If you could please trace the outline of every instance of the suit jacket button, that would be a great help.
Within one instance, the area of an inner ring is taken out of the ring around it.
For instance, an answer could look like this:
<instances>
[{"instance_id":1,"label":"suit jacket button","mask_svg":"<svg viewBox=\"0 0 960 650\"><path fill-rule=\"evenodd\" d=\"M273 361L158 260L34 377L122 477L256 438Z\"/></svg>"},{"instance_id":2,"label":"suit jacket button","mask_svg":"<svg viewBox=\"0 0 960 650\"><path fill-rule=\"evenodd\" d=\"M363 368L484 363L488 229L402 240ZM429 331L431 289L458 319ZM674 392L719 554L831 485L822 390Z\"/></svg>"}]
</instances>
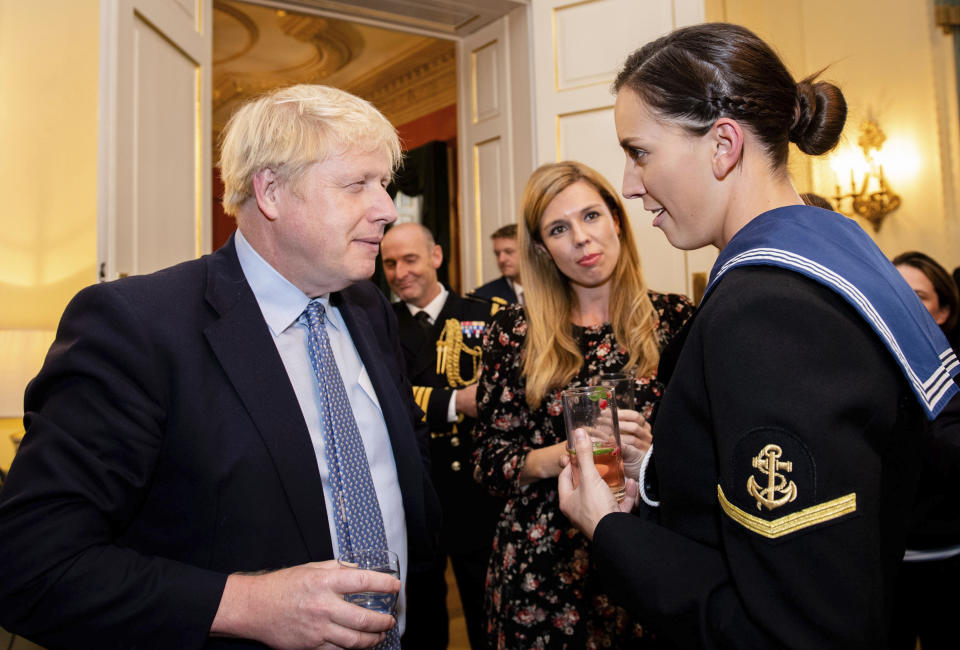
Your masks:
<instances>
[{"instance_id":1,"label":"suit jacket button","mask_svg":"<svg viewBox=\"0 0 960 650\"><path fill-rule=\"evenodd\" d=\"M461 463L458 461L453 461L451 464L451 470L455 472L460 471L461 467Z\"/></svg>"},{"instance_id":2,"label":"suit jacket button","mask_svg":"<svg viewBox=\"0 0 960 650\"><path fill-rule=\"evenodd\" d=\"M454 436L450 438L450 442L451 446L456 447L458 447L460 443L458 436Z\"/></svg>"}]
</instances>

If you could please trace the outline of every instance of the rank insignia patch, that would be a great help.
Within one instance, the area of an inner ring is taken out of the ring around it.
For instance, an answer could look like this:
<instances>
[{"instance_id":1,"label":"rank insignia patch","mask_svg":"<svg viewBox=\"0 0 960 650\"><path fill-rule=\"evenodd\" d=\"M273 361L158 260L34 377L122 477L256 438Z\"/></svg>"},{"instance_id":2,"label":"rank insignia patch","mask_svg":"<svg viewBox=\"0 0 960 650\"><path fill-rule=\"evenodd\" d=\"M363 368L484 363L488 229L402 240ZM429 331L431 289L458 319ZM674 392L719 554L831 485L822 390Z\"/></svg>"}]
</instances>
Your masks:
<instances>
[{"instance_id":1,"label":"rank insignia patch","mask_svg":"<svg viewBox=\"0 0 960 650\"><path fill-rule=\"evenodd\" d=\"M750 531L770 539L776 539L809 527L824 523L854 512L856 508L856 494L849 494L824 501L819 500L814 459L807 447L798 437L782 429L764 428L748 432L740 439L727 461L721 482L717 487L718 500L722 510L730 519Z\"/></svg>"}]
</instances>

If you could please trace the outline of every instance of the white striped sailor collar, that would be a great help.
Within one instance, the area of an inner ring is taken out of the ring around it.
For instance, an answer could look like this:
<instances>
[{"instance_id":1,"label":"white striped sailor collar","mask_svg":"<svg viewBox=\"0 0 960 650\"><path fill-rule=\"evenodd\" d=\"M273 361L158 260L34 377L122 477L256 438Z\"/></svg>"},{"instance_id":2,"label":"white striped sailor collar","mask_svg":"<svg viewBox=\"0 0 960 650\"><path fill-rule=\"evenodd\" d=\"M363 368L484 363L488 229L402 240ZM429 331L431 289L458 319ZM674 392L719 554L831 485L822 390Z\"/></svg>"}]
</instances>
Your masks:
<instances>
[{"instance_id":1,"label":"white striped sailor collar","mask_svg":"<svg viewBox=\"0 0 960 650\"><path fill-rule=\"evenodd\" d=\"M834 212L808 206L796 205L777 208L759 215L738 231L719 255L714 265L702 302L706 301L712 289L729 269L745 265L767 265L788 269L817 281L834 291L852 305L878 335L899 365L928 416L932 420L959 389L952 378L960 372L960 363L942 332L914 293L872 240L856 223Z\"/></svg>"}]
</instances>

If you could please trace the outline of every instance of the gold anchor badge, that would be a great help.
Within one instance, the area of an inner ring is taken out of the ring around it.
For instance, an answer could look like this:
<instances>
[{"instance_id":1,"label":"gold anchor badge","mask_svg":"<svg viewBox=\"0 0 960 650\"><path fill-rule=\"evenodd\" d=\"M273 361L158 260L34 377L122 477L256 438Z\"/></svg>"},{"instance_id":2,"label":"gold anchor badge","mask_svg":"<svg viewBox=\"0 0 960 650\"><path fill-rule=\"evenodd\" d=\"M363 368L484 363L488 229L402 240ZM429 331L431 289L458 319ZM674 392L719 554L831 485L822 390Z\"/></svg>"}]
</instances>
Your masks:
<instances>
[{"instance_id":1,"label":"gold anchor badge","mask_svg":"<svg viewBox=\"0 0 960 650\"><path fill-rule=\"evenodd\" d=\"M747 492L756 499L758 511L764 507L770 510L780 507L796 499L797 493L797 487L793 481L788 482L786 476L777 472L779 471L792 472L792 462L778 460L782 454L782 450L777 444L767 444L756 457L752 458L752 467L759 469L762 473L767 474L767 485L763 489L759 486L753 475L750 476L747 482ZM775 496L779 494L783 494L779 498Z\"/></svg>"}]
</instances>

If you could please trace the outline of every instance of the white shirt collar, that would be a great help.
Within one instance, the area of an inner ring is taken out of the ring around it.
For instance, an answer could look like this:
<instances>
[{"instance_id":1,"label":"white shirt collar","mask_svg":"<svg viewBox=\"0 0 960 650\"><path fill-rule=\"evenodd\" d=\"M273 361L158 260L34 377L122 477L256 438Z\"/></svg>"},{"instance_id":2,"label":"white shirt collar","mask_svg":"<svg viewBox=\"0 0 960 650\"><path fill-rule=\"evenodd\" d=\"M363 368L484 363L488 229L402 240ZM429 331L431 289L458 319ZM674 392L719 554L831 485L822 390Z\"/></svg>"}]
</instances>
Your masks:
<instances>
[{"instance_id":1,"label":"white shirt collar","mask_svg":"<svg viewBox=\"0 0 960 650\"><path fill-rule=\"evenodd\" d=\"M416 315L418 312L423 311L427 312L431 323L435 323L445 304L449 292L443 284L439 283L440 292L432 301L422 308L418 307L411 303L407 302L404 303L412 315Z\"/></svg>"},{"instance_id":2,"label":"white shirt collar","mask_svg":"<svg viewBox=\"0 0 960 650\"><path fill-rule=\"evenodd\" d=\"M523 290L522 285L510 278L506 278L509 285L516 295L520 304L524 303L523 298Z\"/></svg>"},{"instance_id":3,"label":"white shirt collar","mask_svg":"<svg viewBox=\"0 0 960 650\"><path fill-rule=\"evenodd\" d=\"M282 275L260 256L238 229L235 235L235 245L239 261L245 277L252 290L271 333L276 337L290 326L295 323L311 299ZM340 325L339 317L334 315L329 308L329 293L318 298L330 316L327 320L330 324L339 329Z\"/></svg>"}]
</instances>

